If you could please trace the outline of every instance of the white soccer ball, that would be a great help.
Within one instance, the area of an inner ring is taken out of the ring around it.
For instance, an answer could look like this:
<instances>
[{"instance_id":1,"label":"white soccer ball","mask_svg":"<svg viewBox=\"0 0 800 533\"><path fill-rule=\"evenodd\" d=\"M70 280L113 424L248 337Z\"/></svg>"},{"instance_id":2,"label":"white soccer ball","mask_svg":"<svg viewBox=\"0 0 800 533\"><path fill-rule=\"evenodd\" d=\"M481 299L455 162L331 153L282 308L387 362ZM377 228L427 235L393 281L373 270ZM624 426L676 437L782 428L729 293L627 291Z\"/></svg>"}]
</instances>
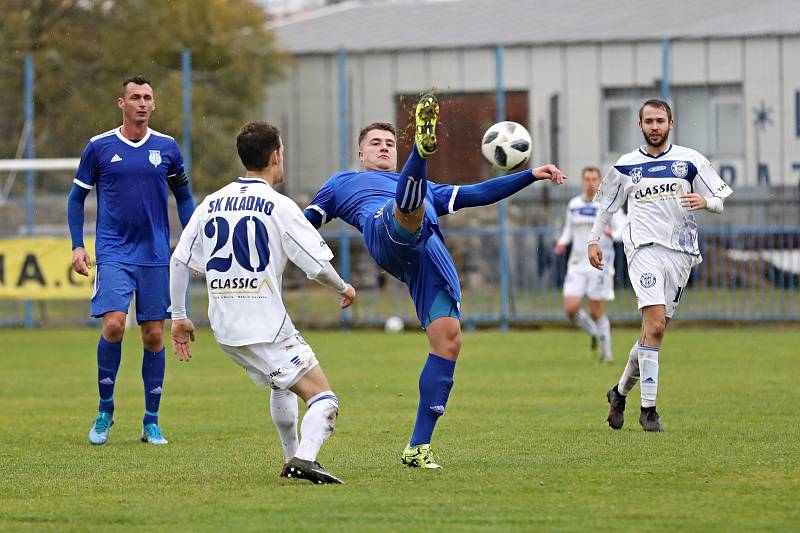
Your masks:
<instances>
[{"instance_id":1,"label":"white soccer ball","mask_svg":"<svg viewBox=\"0 0 800 533\"><path fill-rule=\"evenodd\" d=\"M526 164L530 158L532 149L532 143L530 134L523 126L515 122L505 121L492 125L483 136L482 145L482 152L485 158L495 167L505 171L513 171Z\"/></svg>"},{"instance_id":2,"label":"white soccer ball","mask_svg":"<svg viewBox=\"0 0 800 533\"><path fill-rule=\"evenodd\" d=\"M402 318L397 316L390 316L385 322L384 326L385 332L390 333L398 333L404 331L404 322Z\"/></svg>"}]
</instances>

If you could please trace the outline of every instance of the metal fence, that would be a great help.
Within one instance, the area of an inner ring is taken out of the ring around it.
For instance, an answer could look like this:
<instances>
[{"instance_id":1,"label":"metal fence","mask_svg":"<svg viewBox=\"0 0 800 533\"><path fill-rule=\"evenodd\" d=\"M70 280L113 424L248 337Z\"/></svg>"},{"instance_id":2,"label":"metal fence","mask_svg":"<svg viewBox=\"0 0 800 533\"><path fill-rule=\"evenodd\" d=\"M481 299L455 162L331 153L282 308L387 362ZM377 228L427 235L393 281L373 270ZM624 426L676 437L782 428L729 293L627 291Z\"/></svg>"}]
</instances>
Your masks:
<instances>
[{"instance_id":1,"label":"metal fence","mask_svg":"<svg viewBox=\"0 0 800 533\"><path fill-rule=\"evenodd\" d=\"M676 315L677 319L699 321L773 322L800 321L800 228L720 228L702 232L700 239L704 262L694 269ZM564 321L561 287L565 275L567 254L555 256L552 250L558 234L555 228L511 228L505 230L505 254L501 250L500 228L491 227L482 229L446 229L444 234L460 274L463 293L463 321L465 329L480 327L502 327L560 323ZM380 327L389 316L400 316L410 328L418 324L406 287L381 270L367 254L360 235L349 228L322 233L337 254L337 266L359 291L358 303L345 313L339 313L336 295L310 281L296 268L287 269L284 279L284 298L291 315L298 327ZM99 321L89 318L89 301L34 302L34 323L41 327L97 325ZM619 244L615 260L616 299L606 307L613 322L637 322L639 316L625 266L625 258ZM191 288L191 315L198 324L207 324L206 307L207 300L204 279L195 279ZM24 314L22 302L0 301L0 325L21 326Z\"/></svg>"}]
</instances>

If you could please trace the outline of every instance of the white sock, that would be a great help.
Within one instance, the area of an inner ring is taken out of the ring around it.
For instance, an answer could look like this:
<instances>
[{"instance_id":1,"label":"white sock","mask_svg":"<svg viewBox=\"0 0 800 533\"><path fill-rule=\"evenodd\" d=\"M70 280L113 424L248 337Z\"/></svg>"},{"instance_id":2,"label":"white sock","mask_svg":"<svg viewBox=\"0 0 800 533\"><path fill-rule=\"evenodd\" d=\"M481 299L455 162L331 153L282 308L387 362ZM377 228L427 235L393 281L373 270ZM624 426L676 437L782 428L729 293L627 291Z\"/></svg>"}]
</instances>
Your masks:
<instances>
[{"instance_id":1,"label":"white sock","mask_svg":"<svg viewBox=\"0 0 800 533\"><path fill-rule=\"evenodd\" d=\"M626 365L618 384L618 390L620 394L627 395L639 379L640 374L639 369L639 344L637 340L632 347L629 353Z\"/></svg>"},{"instance_id":2,"label":"white sock","mask_svg":"<svg viewBox=\"0 0 800 533\"><path fill-rule=\"evenodd\" d=\"M580 328L584 330L592 336L597 336L597 327L595 323L589 315L582 309L580 309L573 320Z\"/></svg>"},{"instance_id":3,"label":"white sock","mask_svg":"<svg viewBox=\"0 0 800 533\"><path fill-rule=\"evenodd\" d=\"M603 315L602 317L595 321L597 332L597 336L600 349L600 352L604 357L609 358L613 357L611 346L610 323L607 316Z\"/></svg>"},{"instance_id":4,"label":"white sock","mask_svg":"<svg viewBox=\"0 0 800 533\"><path fill-rule=\"evenodd\" d=\"M322 445L333 433L338 412L338 400L332 391L324 391L307 400L308 410L303 418L301 426L301 440L295 456L300 459L311 461L315 461Z\"/></svg>"},{"instance_id":5,"label":"white sock","mask_svg":"<svg viewBox=\"0 0 800 533\"><path fill-rule=\"evenodd\" d=\"M270 398L270 413L280 439L286 461L295 456L299 443L297 434L298 408L298 403L297 396L289 390L272 390Z\"/></svg>"},{"instance_id":6,"label":"white sock","mask_svg":"<svg viewBox=\"0 0 800 533\"><path fill-rule=\"evenodd\" d=\"M641 407L646 408L655 406L657 393L658 381L658 360L659 348L650 346L640 345L638 354L641 377L640 389L641 395Z\"/></svg>"}]
</instances>

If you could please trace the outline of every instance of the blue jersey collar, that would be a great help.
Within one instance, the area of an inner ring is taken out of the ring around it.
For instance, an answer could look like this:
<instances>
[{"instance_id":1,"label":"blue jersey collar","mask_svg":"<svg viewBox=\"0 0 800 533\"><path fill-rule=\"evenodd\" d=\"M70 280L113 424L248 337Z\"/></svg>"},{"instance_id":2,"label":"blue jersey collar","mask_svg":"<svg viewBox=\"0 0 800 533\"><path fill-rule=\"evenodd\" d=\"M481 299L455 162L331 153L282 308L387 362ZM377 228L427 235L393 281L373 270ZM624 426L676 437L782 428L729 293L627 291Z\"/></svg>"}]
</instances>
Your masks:
<instances>
[{"instance_id":1,"label":"blue jersey collar","mask_svg":"<svg viewBox=\"0 0 800 533\"><path fill-rule=\"evenodd\" d=\"M256 184L261 184L269 186L271 185L267 181L260 178L248 177L239 177L236 181L237 183Z\"/></svg>"}]
</instances>

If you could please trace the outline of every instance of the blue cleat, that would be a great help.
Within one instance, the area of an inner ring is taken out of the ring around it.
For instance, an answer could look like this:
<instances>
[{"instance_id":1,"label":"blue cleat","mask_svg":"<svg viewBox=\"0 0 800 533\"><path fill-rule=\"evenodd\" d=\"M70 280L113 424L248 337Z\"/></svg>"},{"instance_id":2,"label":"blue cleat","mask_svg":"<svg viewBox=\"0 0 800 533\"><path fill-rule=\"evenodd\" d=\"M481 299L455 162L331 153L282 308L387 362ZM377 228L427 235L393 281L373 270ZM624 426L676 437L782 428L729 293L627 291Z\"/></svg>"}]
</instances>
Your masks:
<instances>
[{"instance_id":1,"label":"blue cleat","mask_svg":"<svg viewBox=\"0 0 800 533\"><path fill-rule=\"evenodd\" d=\"M102 445L107 442L109 435L110 428L113 424L113 416L111 412L100 411L94 421L88 437L91 444L96 445Z\"/></svg>"},{"instance_id":2,"label":"blue cleat","mask_svg":"<svg viewBox=\"0 0 800 533\"><path fill-rule=\"evenodd\" d=\"M152 423L144 426L141 438L142 442L157 445L165 445L169 442L162 436L161 431L159 427L156 423Z\"/></svg>"}]
</instances>

